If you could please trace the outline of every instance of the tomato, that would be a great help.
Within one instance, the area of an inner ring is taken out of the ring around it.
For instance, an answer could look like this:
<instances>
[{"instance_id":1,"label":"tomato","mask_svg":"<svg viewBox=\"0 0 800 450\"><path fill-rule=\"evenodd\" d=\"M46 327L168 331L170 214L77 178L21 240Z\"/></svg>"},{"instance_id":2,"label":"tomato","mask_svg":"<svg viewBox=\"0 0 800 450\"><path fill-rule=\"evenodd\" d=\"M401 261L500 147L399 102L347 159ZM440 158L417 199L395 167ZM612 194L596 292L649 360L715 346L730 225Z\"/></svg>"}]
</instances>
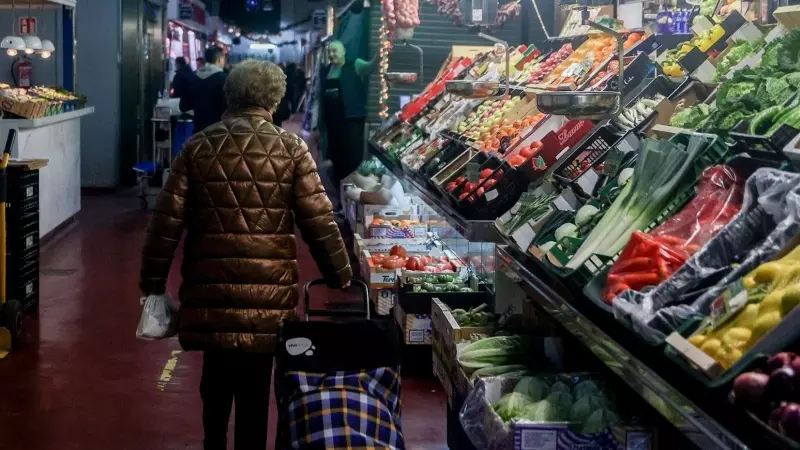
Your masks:
<instances>
[{"instance_id":1,"label":"tomato","mask_svg":"<svg viewBox=\"0 0 800 450\"><path fill-rule=\"evenodd\" d=\"M459 201L463 200L470 194L467 192L463 192L458 198Z\"/></svg>"},{"instance_id":2,"label":"tomato","mask_svg":"<svg viewBox=\"0 0 800 450\"><path fill-rule=\"evenodd\" d=\"M445 255L441 255L440 257L439 255L438 261L441 263L450 262L449 257L448 257Z\"/></svg>"},{"instance_id":3,"label":"tomato","mask_svg":"<svg viewBox=\"0 0 800 450\"><path fill-rule=\"evenodd\" d=\"M389 270L393 269L397 269L403 267L405 263L404 260L398 257L398 258L393 259L391 258L384 261L382 267Z\"/></svg>"},{"instance_id":4,"label":"tomato","mask_svg":"<svg viewBox=\"0 0 800 450\"><path fill-rule=\"evenodd\" d=\"M518 154L526 159L527 159L531 157L533 153L533 149L529 147L523 147L518 153Z\"/></svg>"},{"instance_id":5,"label":"tomato","mask_svg":"<svg viewBox=\"0 0 800 450\"><path fill-rule=\"evenodd\" d=\"M424 266L423 266L419 257L413 256L415 257L410 257L406 262L405 266L407 270L417 271L421 270Z\"/></svg>"},{"instance_id":6,"label":"tomato","mask_svg":"<svg viewBox=\"0 0 800 450\"><path fill-rule=\"evenodd\" d=\"M484 195L485 191L484 187L479 187L476 191L475 193L476 197L480 197Z\"/></svg>"},{"instance_id":7,"label":"tomato","mask_svg":"<svg viewBox=\"0 0 800 450\"><path fill-rule=\"evenodd\" d=\"M473 182L468 182L466 183L465 183L463 191L464 193L468 193L472 191L475 187L475 183Z\"/></svg>"},{"instance_id":8,"label":"tomato","mask_svg":"<svg viewBox=\"0 0 800 450\"><path fill-rule=\"evenodd\" d=\"M381 265L384 261L386 259L384 254L376 254L371 257L373 264L377 265Z\"/></svg>"},{"instance_id":9,"label":"tomato","mask_svg":"<svg viewBox=\"0 0 800 450\"><path fill-rule=\"evenodd\" d=\"M398 245L396 245L391 248L390 253L391 256L397 256L402 258L406 258L407 257L407 253L406 249L402 246Z\"/></svg>"},{"instance_id":10,"label":"tomato","mask_svg":"<svg viewBox=\"0 0 800 450\"><path fill-rule=\"evenodd\" d=\"M483 187L484 190L488 190L492 188L496 184L497 180L493 179L489 179L484 182Z\"/></svg>"},{"instance_id":11,"label":"tomato","mask_svg":"<svg viewBox=\"0 0 800 450\"><path fill-rule=\"evenodd\" d=\"M455 190L457 187L458 186L456 182L451 182L447 184L446 187L447 192L451 192Z\"/></svg>"},{"instance_id":12,"label":"tomato","mask_svg":"<svg viewBox=\"0 0 800 450\"><path fill-rule=\"evenodd\" d=\"M537 150L541 148L542 148L543 144L542 142L537 140L538 141L533 141L530 146L532 150Z\"/></svg>"},{"instance_id":13,"label":"tomato","mask_svg":"<svg viewBox=\"0 0 800 450\"><path fill-rule=\"evenodd\" d=\"M483 179L489 177L493 172L493 170L489 168L485 168L487 169L482 170L480 174L480 179Z\"/></svg>"},{"instance_id":14,"label":"tomato","mask_svg":"<svg viewBox=\"0 0 800 450\"><path fill-rule=\"evenodd\" d=\"M519 154L512 156L509 160L509 164L513 167L517 167L524 163L525 162L525 158Z\"/></svg>"},{"instance_id":15,"label":"tomato","mask_svg":"<svg viewBox=\"0 0 800 450\"><path fill-rule=\"evenodd\" d=\"M457 184L461 184L467 178L463 177L459 177L454 180L454 182Z\"/></svg>"}]
</instances>

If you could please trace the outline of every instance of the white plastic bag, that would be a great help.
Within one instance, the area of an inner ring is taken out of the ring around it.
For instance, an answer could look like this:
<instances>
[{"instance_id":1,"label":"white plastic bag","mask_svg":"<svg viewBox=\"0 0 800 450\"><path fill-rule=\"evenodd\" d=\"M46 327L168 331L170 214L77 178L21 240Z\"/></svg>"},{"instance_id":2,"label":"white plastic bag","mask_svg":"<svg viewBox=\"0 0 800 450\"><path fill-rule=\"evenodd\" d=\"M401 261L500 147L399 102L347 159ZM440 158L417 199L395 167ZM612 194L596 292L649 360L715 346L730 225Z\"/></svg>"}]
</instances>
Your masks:
<instances>
[{"instance_id":1,"label":"white plastic bag","mask_svg":"<svg viewBox=\"0 0 800 450\"><path fill-rule=\"evenodd\" d=\"M164 339L175 335L177 331L177 307L168 295L164 294L160 295L150 295L140 300L143 308L136 334L137 338L148 340Z\"/></svg>"}]
</instances>

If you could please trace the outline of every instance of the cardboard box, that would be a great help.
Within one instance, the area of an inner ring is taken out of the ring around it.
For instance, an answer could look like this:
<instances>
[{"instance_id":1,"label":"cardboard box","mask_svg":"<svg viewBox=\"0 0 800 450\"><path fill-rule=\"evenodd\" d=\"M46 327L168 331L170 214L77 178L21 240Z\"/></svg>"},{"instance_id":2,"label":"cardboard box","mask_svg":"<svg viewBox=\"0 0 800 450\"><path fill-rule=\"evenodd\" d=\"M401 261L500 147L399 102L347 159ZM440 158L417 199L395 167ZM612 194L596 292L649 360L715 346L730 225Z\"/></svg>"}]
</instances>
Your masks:
<instances>
[{"instance_id":1,"label":"cardboard box","mask_svg":"<svg viewBox=\"0 0 800 450\"><path fill-rule=\"evenodd\" d=\"M432 353L433 362L432 367L434 375L442 386L446 394L448 406L452 408L454 403L453 398L453 385L451 377L445 368L438 354L434 351Z\"/></svg>"},{"instance_id":2,"label":"cardboard box","mask_svg":"<svg viewBox=\"0 0 800 450\"><path fill-rule=\"evenodd\" d=\"M379 315L389 315L393 307L396 302L397 296L394 288L372 288L370 291L370 296L375 307L376 311Z\"/></svg>"},{"instance_id":3,"label":"cardboard box","mask_svg":"<svg viewBox=\"0 0 800 450\"><path fill-rule=\"evenodd\" d=\"M454 376L456 369L460 369L457 362L457 344L470 340L471 335L476 334L491 335L493 329L489 327L461 327L454 318L449 307L437 298L433 298L431 302L431 312L432 334L431 342L433 349L434 359L438 358L442 366L443 371L450 379Z\"/></svg>"},{"instance_id":4,"label":"cardboard box","mask_svg":"<svg viewBox=\"0 0 800 450\"><path fill-rule=\"evenodd\" d=\"M402 306L398 303L393 307L395 320L402 329L405 343L411 345L430 345L431 341L431 314L406 314L403 310Z\"/></svg>"}]
</instances>

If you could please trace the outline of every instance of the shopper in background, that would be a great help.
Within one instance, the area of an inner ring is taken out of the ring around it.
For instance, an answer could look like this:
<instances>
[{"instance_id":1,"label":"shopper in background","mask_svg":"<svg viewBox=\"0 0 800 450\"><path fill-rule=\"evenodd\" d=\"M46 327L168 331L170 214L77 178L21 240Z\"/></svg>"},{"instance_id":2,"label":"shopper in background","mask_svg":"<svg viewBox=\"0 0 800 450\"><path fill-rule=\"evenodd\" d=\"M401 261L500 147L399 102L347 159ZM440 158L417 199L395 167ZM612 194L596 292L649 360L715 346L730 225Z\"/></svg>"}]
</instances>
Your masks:
<instances>
[{"instance_id":1,"label":"shopper in background","mask_svg":"<svg viewBox=\"0 0 800 450\"><path fill-rule=\"evenodd\" d=\"M273 126L271 117L286 90L285 75L274 63L249 60L235 66L224 86L229 107L220 123L213 124L191 138L174 161L170 175L157 200L144 245L140 285L144 294L163 294L173 257L185 228L186 232L182 276L179 339L185 350L204 350L204 363L200 390L203 401L204 449L224 450L232 402L235 406L235 449L266 449L272 358L278 328L282 321L296 319L298 273L294 231L296 225L330 287L348 288L352 274L348 258L315 164L304 142L296 135Z\"/></svg>"},{"instance_id":2,"label":"shopper in background","mask_svg":"<svg viewBox=\"0 0 800 450\"><path fill-rule=\"evenodd\" d=\"M226 101L223 89L227 75L223 70L225 63L225 56L223 50L218 47L211 47L205 51L206 64L196 72L186 96L181 97L180 108L181 112L194 111L194 131L198 132L219 121L226 108Z\"/></svg>"},{"instance_id":3,"label":"shopper in background","mask_svg":"<svg viewBox=\"0 0 800 450\"><path fill-rule=\"evenodd\" d=\"M294 83L295 82L294 75L294 71L296 66L294 63L290 63L283 68L283 71L286 77L286 92L276 110L274 117L274 121L275 125L281 127L283 121L288 120L291 116L292 112L292 101L295 90Z\"/></svg>"},{"instance_id":4,"label":"shopper in background","mask_svg":"<svg viewBox=\"0 0 800 450\"><path fill-rule=\"evenodd\" d=\"M170 96L173 98L181 98L186 95L190 87L194 74L191 68L184 57L177 57L175 60L176 71L171 84L171 91Z\"/></svg>"},{"instance_id":5,"label":"shopper in background","mask_svg":"<svg viewBox=\"0 0 800 450\"><path fill-rule=\"evenodd\" d=\"M197 69L200 69L204 67L205 65L205 59L202 57L198 57L196 60L196 65Z\"/></svg>"}]
</instances>

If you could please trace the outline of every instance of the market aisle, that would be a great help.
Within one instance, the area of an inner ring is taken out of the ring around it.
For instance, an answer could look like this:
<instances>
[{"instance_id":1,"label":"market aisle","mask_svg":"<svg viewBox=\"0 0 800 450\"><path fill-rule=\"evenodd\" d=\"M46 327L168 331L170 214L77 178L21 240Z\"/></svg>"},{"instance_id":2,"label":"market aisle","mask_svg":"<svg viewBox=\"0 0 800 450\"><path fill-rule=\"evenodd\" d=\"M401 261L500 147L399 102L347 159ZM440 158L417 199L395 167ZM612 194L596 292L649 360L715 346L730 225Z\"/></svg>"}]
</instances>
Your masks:
<instances>
[{"instance_id":1,"label":"market aisle","mask_svg":"<svg viewBox=\"0 0 800 450\"><path fill-rule=\"evenodd\" d=\"M181 353L177 341L144 342L133 338L139 312L137 285L141 247L147 216L139 211L136 199L112 195L84 196L78 223L44 248L41 255L41 304L39 312L28 316L25 332L25 345L0 362L0 449L57 450L145 450L201 449L200 399L198 392L201 354ZM435 381L403 379L403 410L407 441L411 450L437 450L445 448L445 400ZM299 247L301 280L306 281L315 277L318 273L306 250ZM169 285L170 292L176 297L179 272L175 263ZM271 429L274 433L274 400Z\"/></svg>"}]
</instances>

